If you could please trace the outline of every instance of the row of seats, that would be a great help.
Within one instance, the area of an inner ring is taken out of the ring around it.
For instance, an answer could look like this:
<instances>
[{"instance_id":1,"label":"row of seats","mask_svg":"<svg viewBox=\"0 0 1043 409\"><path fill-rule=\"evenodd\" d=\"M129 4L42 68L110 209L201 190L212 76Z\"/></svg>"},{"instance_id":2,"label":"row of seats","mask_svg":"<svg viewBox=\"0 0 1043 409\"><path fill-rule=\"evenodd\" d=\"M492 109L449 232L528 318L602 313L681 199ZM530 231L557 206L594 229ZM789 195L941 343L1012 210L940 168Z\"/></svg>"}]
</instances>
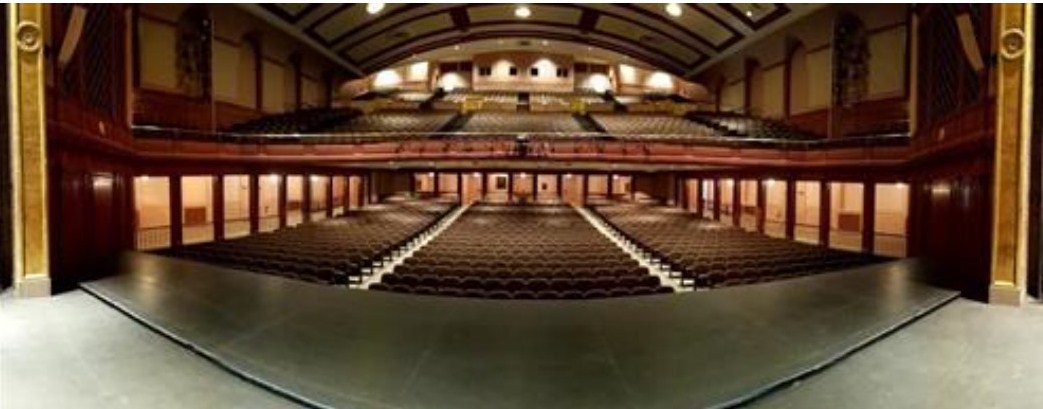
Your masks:
<instances>
[{"instance_id":1,"label":"row of seats","mask_svg":"<svg viewBox=\"0 0 1043 409\"><path fill-rule=\"evenodd\" d=\"M672 292L671 287L615 287L607 290L603 289L594 289L582 292L577 290L561 291L547 290L537 291L525 290L513 291L499 290L487 291L479 289L462 289L450 287L437 287L398 285L389 285L381 283L376 283L370 286L371 290L424 295L436 295L441 296L498 299L533 300L575 300L647 295L660 294L668 294Z\"/></svg>"},{"instance_id":2,"label":"row of seats","mask_svg":"<svg viewBox=\"0 0 1043 409\"><path fill-rule=\"evenodd\" d=\"M677 274L684 284L710 288L767 281L838 270L881 261L875 256L837 250L774 238L714 222L700 219L695 215L660 206L627 203L593 206L594 210L613 228L652 257L659 260Z\"/></svg>"},{"instance_id":3,"label":"row of seats","mask_svg":"<svg viewBox=\"0 0 1043 409\"><path fill-rule=\"evenodd\" d=\"M666 292L659 280L600 233L572 208L561 205L494 205L480 204L472 207L436 238L417 251L393 272L382 277L383 288L392 291L430 288L440 294L444 291L479 292L492 295L506 292L509 298L520 292L536 294L551 291L580 298L588 292L594 291L621 294L636 291L651 293Z\"/></svg>"},{"instance_id":4,"label":"row of seats","mask_svg":"<svg viewBox=\"0 0 1043 409\"><path fill-rule=\"evenodd\" d=\"M724 135L771 140L796 140L809 141L821 139L821 137L795 128L778 121L748 116L729 114L695 113L688 115L690 119L715 129Z\"/></svg>"},{"instance_id":5,"label":"row of seats","mask_svg":"<svg viewBox=\"0 0 1043 409\"><path fill-rule=\"evenodd\" d=\"M355 117L328 130L331 133L414 133L437 132L454 118L454 113L446 112L402 111L382 111Z\"/></svg>"},{"instance_id":6,"label":"row of seats","mask_svg":"<svg viewBox=\"0 0 1043 409\"><path fill-rule=\"evenodd\" d=\"M464 132L502 133L575 133L584 132L583 128L571 114L565 113L526 113L478 111L471 116L460 130Z\"/></svg>"},{"instance_id":7,"label":"row of seats","mask_svg":"<svg viewBox=\"0 0 1043 409\"><path fill-rule=\"evenodd\" d=\"M608 133L619 138L639 138L652 136L660 138L720 137L720 133L709 127L682 117L662 114L592 114L591 117Z\"/></svg>"},{"instance_id":8,"label":"row of seats","mask_svg":"<svg viewBox=\"0 0 1043 409\"><path fill-rule=\"evenodd\" d=\"M240 133L262 134L260 133L275 134L301 133L322 131L334 125L348 120L357 115L356 111L338 108L317 108L313 109L306 109L283 114L265 116L260 118L233 126L230 131Z\"/></svg>"},{"instance_id":9,"label":"row of seats","mask_svg":"<svg viewBox=\"0 0 1043 409\"><path fill-rule=\"evenodd\" d=\"M247 270L315 282L331 284L345 284L359 281L364 268L386 257L394 250L407 243L437 222L453 205L445 202L408 200L372 205L341 217L314 222L231 240L198 244L163 251L169 255Z\"/></svg>"},{"instance_id":10,"label":"row of seats","mask_svg":"<svg viewBox=\"0 0 1043 409\"><path fill-rule=\"evenodd\" d=\"M518 101L518 94L514 92L486 91L453 91L445 95L444 100L456 103L462 103L467 100L471 100L478 99L484 102L506 104L516 104Z\"/></svg>"}]
</instances>

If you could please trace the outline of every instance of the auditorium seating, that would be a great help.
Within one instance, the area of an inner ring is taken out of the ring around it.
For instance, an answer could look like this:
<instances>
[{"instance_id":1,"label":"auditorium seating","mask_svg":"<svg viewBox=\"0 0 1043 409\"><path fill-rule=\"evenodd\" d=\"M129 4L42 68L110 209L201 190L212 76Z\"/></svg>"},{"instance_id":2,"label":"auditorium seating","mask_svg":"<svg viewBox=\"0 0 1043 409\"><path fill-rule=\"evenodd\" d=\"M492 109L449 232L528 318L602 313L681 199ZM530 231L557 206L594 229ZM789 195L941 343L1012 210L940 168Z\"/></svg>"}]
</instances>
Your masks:
<instances>
[{"instance_id":1,"label":"auditorium seating","mask_svg":"<svg viewBox=\"0 0 1043 409\"><path fill-rule=\"evenodd\" d=\"M671 292L672 288L661 285L658 279L595 229L572 208L559 205L476 205L469 209L446 230L410 257L392 273L384 275L380 283L373 284L369 289L420 294L490 298L533 299L579 299L651 294Z\"/></svg>"},{"instance_id":2,"label":"auditorium seating","mask_svg":"<svg viewBox=\"0 0 1043 409\"><path fill-rule=\"evenodd\" d=\"M455 114L448 112L390 111L382 111L355 117L328 130L329 133L387 133L391 134L398 133L412 133L435 132L439 130L453 119Z\"/></svg>"},{"instance_id":3,"label":"auditorium seating","mask_svg":"<svg viewBox=\"0 0 1043 409\"><path fill-rule=\"evenodd\" d=\"M583 128L570 113L540 113L492 112L480 111L473 114L460 131L467 132L502 133L571 133L584 132Z\"/></svg>"},{"instance_id":4,"label":"auditorium seating","mask_svg":"<svg viewBox=\"0 0 1043 409\"><path fill-rule=\"evenodd\" d=\"M621 234L648 254L674 271L685 285L693 285L700 288L712 288L776 280L843 269L880 261L877 257L827 248L774 238L705 220L679 209L643 204L627 204L593 206L594 210Z\"/></svg>"},{"instance_id":5,"label":"auditorium seating","mask_svg":"<svg viewBox=\"0 0 1043 409\"><path fill-rule=\"evenodd\" d=\"M495 103L509 103L513 104L517 103L518 99L517 93L511 92L487 91L454 91L448 93L445 97L446 100L453 102L462 102L469 99L479 99L484 102Z\"/></svg>"},{"instance_id":6,"label":"auditorium seating","mask_svg":"<svg viewBox=\"0 0 1043 409\"><path fill-rule=\"evenodd\" d=\"M809 141L822 139L823 137L800 130L777 121L749 116L733 114L725 114L703 113L699 112L688 115L690 119L712 128L725 135L760 139L777 140L798 140Z\"/></svg>"},{"instance_id":7,"label":"auditorium seating","mask_svg":"<svg viewBox=\"0 0 1043 409\"><path fill-rule=\"evenodd\" d=\"M591 117L601 125L609 135L627 139L644 138L675 139L681 139L695 137L720 137L720 133L709 127L687 119L683 117L661 114L592 114Z\"/></svg>"},{"instance_id":8,"label":"auditorium seating","mask_svg":"<svg viewBox=\"0 0 1043 409\"><path fill-rule=\"evenodd\" d=\"M240 133L271 134L305 133L322 131L337 124L348 120L357 115L357 111L339 108L317 108L313 109L305 109L289 113L265 116L248 122L231 126L230 131Z\"/></svg>"},{"instance_id":9,"label":"auditorium seating","mask_svg":"<svg viewBox=\"0 0 1043 409\"><path fill-rule=\"evenodd\" d=\"M454 206L444 202L403 200L368 206L345 216L254 235L232 240L199 244L165 250L161 252L174 256L252 271L325 284L346 284L359 281L366 267L385 258L394 250L407 243L434 224Z\"/></svg>"}]
</instances>

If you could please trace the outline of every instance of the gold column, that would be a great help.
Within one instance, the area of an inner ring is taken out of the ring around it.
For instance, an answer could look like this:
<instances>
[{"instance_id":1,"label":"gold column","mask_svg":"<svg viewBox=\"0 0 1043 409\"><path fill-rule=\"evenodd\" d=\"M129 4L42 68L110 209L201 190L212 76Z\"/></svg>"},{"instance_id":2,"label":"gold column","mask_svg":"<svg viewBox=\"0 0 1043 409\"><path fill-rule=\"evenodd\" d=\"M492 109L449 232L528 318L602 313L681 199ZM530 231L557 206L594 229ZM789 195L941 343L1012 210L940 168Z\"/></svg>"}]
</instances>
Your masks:
<instances>
[{"instance_id":1,"label":"gold column","mask_svg":"<svg viewBox=\"0 0 1043 409\"><path fill-rule=\"evenodd\" d=\"M13 186L12 196L13 246L13 258L15 291L18 296L47 296L52 292L48 261L48 235L46 156L46 132L44 94L44 68L42 51L44 6L38 3L10 5L8 37L11 45L8 49L8 60L10 75L11 170Z\"/></svg>"},{"instance_id":2,"label":"gold column","mask_svg":"<svg viewBox=\"0 0 1043 409\"><path fill-rule=\"evenodd\" d=\"M989 303L1012 305L1020 305L1024 298L1028 251L1027 246L1028 198L1030 151L1029 147L1032 113L1031 98L1032 74L1032 5L1014 4L993 5L998 12L996 35L1000 56L997 74L997 86L996 109L997 113L994 173L994 194L991 282L989 293Z\"/></svg>"}]
</instances>

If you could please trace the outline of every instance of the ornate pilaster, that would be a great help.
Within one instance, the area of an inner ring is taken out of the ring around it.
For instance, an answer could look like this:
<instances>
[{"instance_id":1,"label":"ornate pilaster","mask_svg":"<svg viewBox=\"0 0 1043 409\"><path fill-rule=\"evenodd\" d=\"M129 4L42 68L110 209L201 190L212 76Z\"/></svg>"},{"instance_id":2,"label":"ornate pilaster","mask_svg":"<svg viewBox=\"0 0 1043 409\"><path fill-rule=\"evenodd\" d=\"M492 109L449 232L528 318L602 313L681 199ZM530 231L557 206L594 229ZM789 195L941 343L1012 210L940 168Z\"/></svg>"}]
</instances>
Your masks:
<instances>
[{"instance_id":1,"label":"ornate pilaster","mask_svg":"<svg viewBox=\"0 0 1043 409\"><path fill-rule=\"evenodd\" d=\"M1032 53L1033 7L1027 4L1013 3L993 6L997 12L997 30L994 37L999 39L998 49L1000 56L998 66L996 108L997 116L994 167L991 285L989 291L989 303L1020 305L1024 297L1027 266L1028 180L1031 122Z\"/></svg>"},{"instance_id":2,"label":"ornate pilaster","mask_svg":"<svg viewBox=\"0 0 1043 409\"><path fill-rule=\"evenodd\" d=\"M17 296L48 296L51 292L51 283L48 259L48 235L45 106L44 100L43 27L44 5L37 3L10 5L8 36L13 47L8 47L8 60L10 77L11 169L13 186L12 201L14 286Z\"/></svg>"}]
</instances>

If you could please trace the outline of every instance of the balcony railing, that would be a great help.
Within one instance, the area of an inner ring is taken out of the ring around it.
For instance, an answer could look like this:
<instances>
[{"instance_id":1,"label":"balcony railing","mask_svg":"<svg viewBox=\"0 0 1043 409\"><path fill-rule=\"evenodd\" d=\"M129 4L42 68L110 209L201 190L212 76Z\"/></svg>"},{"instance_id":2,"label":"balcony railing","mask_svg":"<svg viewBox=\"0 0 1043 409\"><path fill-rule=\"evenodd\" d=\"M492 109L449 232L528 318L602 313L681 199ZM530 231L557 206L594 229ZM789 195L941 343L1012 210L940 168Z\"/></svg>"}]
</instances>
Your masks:
<instances>
[{"instance_id":1,"label":"balcony railing","mask_svg":"<svg viewBox=\"0 0 1043 409\"><path fill-rule=\"evenodd\" d=\"M479 151L506 145L515 155L552 153L557 145L572 150L578 145L595 149L610 145L639 151L652 145L757 148L789 150L806 150L869 147L906 146L910 138L905 134L886 134L828 139L824 138L813 139L801 138L790 139L741 136L726 136L706 134L619 134L592 132L544 133L482 132L382 132L348 133L273 134L253 133L215 132L148 126L133 126L134 134L137 138L178 142L191 142L257 145L347 145L398 144L396 151L402 152L411 151L410 147L419 144L439 143L447 151Z\"/></svg>"}]
</instances>

